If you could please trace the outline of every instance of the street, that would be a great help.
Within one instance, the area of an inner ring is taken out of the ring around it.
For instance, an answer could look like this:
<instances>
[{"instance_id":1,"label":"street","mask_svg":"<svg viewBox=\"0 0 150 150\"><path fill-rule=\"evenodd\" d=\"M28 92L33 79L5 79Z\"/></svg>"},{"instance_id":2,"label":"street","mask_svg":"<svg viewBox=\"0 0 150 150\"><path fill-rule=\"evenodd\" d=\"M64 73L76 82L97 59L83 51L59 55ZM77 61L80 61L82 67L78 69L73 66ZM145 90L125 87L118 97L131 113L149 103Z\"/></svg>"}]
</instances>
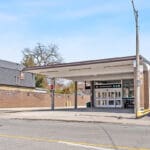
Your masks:
<instances>
[{"instance_id":1,"label":"street","mask_svg":"<svg viewBox=\"0 0 150 150\"><path fill-rule=\"evenodd\" d=\"M77 150L75 149L82 150L89 149L108 150L112 149L117 150L150 150L150 126L124 125L119 124L101 123L90 123L70 122L54 121L34 120L30 120L0 119L0 150L34 150L32 149L41 150L54 150L52 149L59 150Z\"/></svg>"}]
</instances>

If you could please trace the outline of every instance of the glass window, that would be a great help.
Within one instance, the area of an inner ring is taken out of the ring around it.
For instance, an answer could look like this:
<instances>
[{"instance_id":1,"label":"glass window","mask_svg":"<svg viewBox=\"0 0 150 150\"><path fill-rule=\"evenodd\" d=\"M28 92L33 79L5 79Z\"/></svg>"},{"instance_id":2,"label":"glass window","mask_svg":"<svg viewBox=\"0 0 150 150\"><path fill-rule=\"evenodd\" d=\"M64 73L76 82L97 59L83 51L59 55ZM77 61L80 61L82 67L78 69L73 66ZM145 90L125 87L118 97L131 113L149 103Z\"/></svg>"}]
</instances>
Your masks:
<instances>
[{"instance_id":1,"label":"glass window","mask_svg":"<svg viewBox=\"0 0 150 150\"><path fill-rule=\"evenodd\" d=\"M111 98L115 98L115 93L113 92L111 92Z\"/></svg>"},{"instance_id":2,"label":"glass window","mask_svg":"<svg viewBox=\"0 0 150 150\"><path fill-rule=\"evenodd\" d=\"M104 91L102 94L102 98L105 98Z\"/></svg>"},{"instance_id":3,"label":"glass window","mask_svg":"<svg viewBox=\"0 0 150 150\"><path fill-rule=\"evenodd\" d=\"M123 98L133 98L134 96L134 80L132 79L128 80L123 80Z\"/></svg>"},{"instance_id":4,"label":"glass window","mask_svg":"<svg viewBox=\"0 0 150 150\"><path fill-rule=\"evenodd\" d=\"M109 99L111 96L110 91L108 94Z\"/></svg>"},{"instance_id":5,"label":"glass window","mask_svg":"<svg viewBox=\"0 0 150 150\"><path fill-rule=\"evenodd\" d=\"M121 101L119 100L114 101L116 102L116 105L121 105Z\"/></svg>"},{"instance_id":6,"label":"glass window","mask_svg":"<svg viewBox=\"0 0 150 150\"><path fill-rule=\"evenodd\" d=\"M109 105L114 105L114 100L110 100L109 103Z\"/></svg>"},{"instance_id":7,"label":"glass window","mask_svg":"<svg viewBox=\"0 0 150 150\"><path fill-rule=\"evenodd\" d=\"M103 99L102 104L103 105L105 105L105 101Z\"/></svg>"},{"instance_id":8,"label":"glass window","mask_svg":"<svg viewBox=\"0 0 150 150\"><path fill-rule=\"evenodd\" d=\"M119 97L118 96L118 92L115 92L115 98Z\"/></svg>"},{"instance_id":9,"label":"glass window","mask_svg":"<svg viewBox=\"0 0 150 150\"><path fill-rule=\"evenodd\" d=\"M120 99L121 95L121 92L118 92L118 96Z\"/></svg>"},{"instance_id":10,"label":"glass window","mask_svg":"<svg viewBox=\"0 0 150 150\"><path fill-rule=\"evenodd\" d=\"M98 93L96 91L96 97L98 97Z\"/></svg>"},{"instance_id":11,"label":"glass window","mask_svg":"<svg viewBox=\"0 0 150 150\"><path fill-rule=\"evenodd\" d=\"M103 106L107 105L107 100L102 100L102 104Z\"/></svg>"},{"instance_id":12,"label":"glass window","mask_svg":"<svg viewBox=\"0 0 150 150\"><path fill-rule=\"evenodd\" d=\"M105 92L105 98L107 98L107 92Z\"/></svg>"},{"instance_id":13,"label":"glass window","mask_svg":"<svg viewBox=\"0 0 150 150\"><path fill-rule=\"evenodd\" d=\"M98 93L98 97L100 98L101 97L101 93L99 91Z\"/></svg>"}]
</instances>

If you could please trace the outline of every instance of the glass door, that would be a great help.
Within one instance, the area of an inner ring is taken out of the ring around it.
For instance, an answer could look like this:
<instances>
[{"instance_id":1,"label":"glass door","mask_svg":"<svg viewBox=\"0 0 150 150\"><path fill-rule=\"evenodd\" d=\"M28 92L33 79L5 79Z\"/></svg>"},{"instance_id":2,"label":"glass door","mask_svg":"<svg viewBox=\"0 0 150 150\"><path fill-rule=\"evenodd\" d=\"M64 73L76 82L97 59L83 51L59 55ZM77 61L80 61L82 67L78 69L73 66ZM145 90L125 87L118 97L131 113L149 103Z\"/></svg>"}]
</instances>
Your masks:
<instances>
[{"instance_id":1,"label":"glass door","mask_svg":"<svg viewBox=\"0 0 150 150\"><path fill-rule=\"evenodd\" d=\"M122 84L121 80L114 80L110 81L96 81L95 84L95 106L98 107L105 107L114 108L118 108L123 106L122 99Z\"/></svg>"},{"instance_id":2,"label":"glass door","mask_svg":"<svg viewBox=\"0 0 150 150\"><path fill-rule=\"evenodd\" d=\"M95 103L96 107L108 107L108 94L107 89L96 89L96 105Z\"/></svg>"},{"instance_id":3,"label":"glass door","mask_svg":"<svg viewBox=\"0 0 150 150\"><path fill-rule=\"evenodd\" d=\"M95 102L95 106L98 107L107 107L114 108L118 108L122 107L123 103L122 105L122 89L120 88L104 88L102 89L97 89L95 90L96 94L95 100L96 100Z\"/></svg>"}]
</instances>

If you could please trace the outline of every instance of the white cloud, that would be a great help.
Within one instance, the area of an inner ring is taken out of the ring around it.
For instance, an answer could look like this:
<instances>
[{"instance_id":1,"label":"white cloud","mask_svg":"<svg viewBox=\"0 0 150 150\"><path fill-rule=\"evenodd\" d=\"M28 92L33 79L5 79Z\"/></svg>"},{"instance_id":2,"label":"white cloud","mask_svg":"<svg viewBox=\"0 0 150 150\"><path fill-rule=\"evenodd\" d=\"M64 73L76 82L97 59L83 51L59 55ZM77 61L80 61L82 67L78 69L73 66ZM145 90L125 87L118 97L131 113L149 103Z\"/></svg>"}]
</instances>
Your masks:
<instances>
[{"instance_id":1,"label":"white cloud","mask_svg":"<svg viewBox=\"0 0 150 150\"><path fill-rule=\"evenodd\" d=\"M115 27L110 25L112 20L114 21L114 18L106 23L102 24L92 25L89 29L89 24L87 29L82 29L83 27L77 30L67 29L64 27L65 32L56 33L58 37L50 32L44 35L39 32L39 36L35 36L33 32L27 30L27 25L23 26L20 30L18 28L12 31L10 34L11 30L6 33L6 31L2 29L0 30L5 34L0 38L1 44L1 58L7 59L15 61L21 60L21 50L26 47L34 47L37 42L45 43L46 42L48 43L52 41L58 45L60 49L60 52L64 58L65 61L76 61L81 60L96 59L110 57L131 55L135 55L135 35L129 31L124 28L119 29L119 26ZM18 0L21 4L17 4L17 6L21 6L25 5L23 9L18 9L20 13L16 13L16 16L11 14L5 13L0 12L0 22L11 22L19 21L19 25L24 22L28 22L32 21L27 17L38 16L40 12L45 17L44 13L47 14L46 17L50 17L56 19L66 19L66 23L65 25L69 22L71 18L76 19L91 16L103 14L108 14L119 13L115 16L123 15L120 12L132 11L130 0L128 2L117 0L115 0L119 2L113 4L114 0L109 0L108 2L97 5L93 3L91 6L87 5L77 6L73 7L70 5L71 1L68 6L65 0L61 0L61 2L52 0L46 1L40 0L24 1ZM142 33L140 37L140 47L142 55L150 58L150 45L149 43L150 39L150 35L147 28L146 33ZM150 5L149 1L138 0L141 2L135 1L138 9L140 3L141 4L140 8L148 7L147 3ZM79 1L72 0L72 4L80 5ZM55 6L59 6L52 10L49 8L53 8ZM59 9L59 8L63 5L63 9ZM49 9L44 10L45 7ZM26 29L28 32L25 33ZM120 22L122 21L120 18Z\"/></svg>"},{"instance_id":2,"label":"white cloud","mask_svg":"<svg viewBox=\"0 0 150 150\"><path fill-rule=\"evenodd\" d=\"M116 32L116 35L109 35L111 36L107 37L108 34L97 36L91 35L87 36L81 35L70 37L64 37L60 39L56 40L59 43L60 51L63 55L66 61L77 61L82 60L97 59L111 57L121 56L134 55L134 38L132 35L128 35L124 37L120 38L119 39Z\"/></svg>"},{"instance_id":3,"label":"white cloud","mask_svg":"<svg viewBox=\"0 0 150 150\"><path fill-rule=\"evenodd\" d=\"M18 7L22 7L25 11L27 13L23 15L34 17L32 16L37 16L40 14L52 19L73 19L78 18L78 19L82 18L99 14L117 13L118 12L125 11L128 9L129 5L129 3L127 2L121 2L117 0L110 1L108 2L100 1L96 3L91 3L92 1L91 2L90 0L90 4L86 3L86 0L85 0L81 2L79 0L73 1L75 0L63 0L59 1L59 0L54 1L50 0L28 0L24 1L18 0L16 2L16 6Z\"/></svg>"},{"instance_id":4,"label":"white cloud","mask_svg":"<svg viewBox=\"0 0 150 150\"><path fill-rule=\"evenodd\" d=\"M54 19L72 19L70 18L74 19L76 18L78 19L90 16L107 14L111 15L115 13L118 13L118 16L121 13L127 13L127 15L129 11L132 11L132 5L130 0L128 1L113 0L105 1L99 0L98 4L93 2L91 5L86 5L86 1L85 0L85 5L81 4L83 5L80 6L81 3L76 0L75 2L69 3L70 4L63 7L67 8L62 11L57 11L54 17L56 18ZM150 8L150 5L149 0L144 0L146 1L140 0L139 1L135 1L136 8L139 10L142 10ZM78 4L80 5L77 5Z\"/></svg>"},{"instance_id":5,"label":"white cloud","mask_svg":"<svg viewBox=\"0 0 150 150\"><path fill-rule=\"evenodd\" d=\"M125 31L121 31L117 29L112 30L114 31L105 31L100 33L94 34L96 33L86 34L79 34L79 33L71 35L63 35L58 37L50 36L44 36L44 35L37 39L37 37L30 37L27 39L24 37L20 35L16 35L13 33L9 33L6 35L0 38L1 43L1 58L8 60L16 61L20 61L22 56L21 55L21 50L22 50L26 47L32 48L37 44L35 43L40 42L44 44L48 44L51 42L56 43L60 49L59 50L63 57L66 62L95 59L107 58L111 57L124 56L135 55L135 35L131 33L126 33ZM149 45L150 37L149 33L148 35L142 34L140 40L140 50L141 54L149 59L150 59L150 43ZM12 37L13 37L11 41L9 41L11 36ZM8 44L8 40L9 42L9 47Z\"/></svg>"},{"instance_id":6,"label":"white cloud","mask_svg":"<svg viewBox=\"0 0 150 150\"><path fill-rule=\"evenodd\" d=\"M126 3L121 3L117 5L110 3L106 3L102 4L96 5L94 3L93 5L86 7L88 6L84 6L81 8L75 8L77 9L67 8L62 12L58 12L55 17L56 18L58 17L59 19L63 18L61 19L67 18L65 19L72 18L81 18L95 15L100 14L108 14L117 13L122 11L126 11L127 9L127 5L123 5Z\"/></svg>"}]
</instances>

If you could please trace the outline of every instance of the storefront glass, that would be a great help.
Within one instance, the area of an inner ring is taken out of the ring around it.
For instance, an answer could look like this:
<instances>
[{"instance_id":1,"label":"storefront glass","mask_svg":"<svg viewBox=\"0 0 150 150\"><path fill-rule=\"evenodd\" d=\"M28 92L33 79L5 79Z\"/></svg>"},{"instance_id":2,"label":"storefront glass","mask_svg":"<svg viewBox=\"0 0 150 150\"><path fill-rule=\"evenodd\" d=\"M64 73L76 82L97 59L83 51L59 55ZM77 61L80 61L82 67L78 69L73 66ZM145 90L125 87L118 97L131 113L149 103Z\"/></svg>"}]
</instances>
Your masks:
<instances>
[{"instance_id":1,"label":"storefront glass","mask_svg":"<svg viewBox=\"0 0 150 150\"><path fill-rule=\"evenodd\" d=\"M121 80L111 80L109 81L95 81L95 106L98 107L112 107L110 108L122 107L122 87Z\"/></svg>"},{"instance_id":2,"label":"storefront glass","mask_svg":"<svg viewBox=\"0 0 150 150\"><path fill-rule=\"evenodd\" d=\"M134 98L134 80L132 79L128 80L123 80L123 84L122 82L123 86L123 98Z\"/></svg>"}]
</instances>

